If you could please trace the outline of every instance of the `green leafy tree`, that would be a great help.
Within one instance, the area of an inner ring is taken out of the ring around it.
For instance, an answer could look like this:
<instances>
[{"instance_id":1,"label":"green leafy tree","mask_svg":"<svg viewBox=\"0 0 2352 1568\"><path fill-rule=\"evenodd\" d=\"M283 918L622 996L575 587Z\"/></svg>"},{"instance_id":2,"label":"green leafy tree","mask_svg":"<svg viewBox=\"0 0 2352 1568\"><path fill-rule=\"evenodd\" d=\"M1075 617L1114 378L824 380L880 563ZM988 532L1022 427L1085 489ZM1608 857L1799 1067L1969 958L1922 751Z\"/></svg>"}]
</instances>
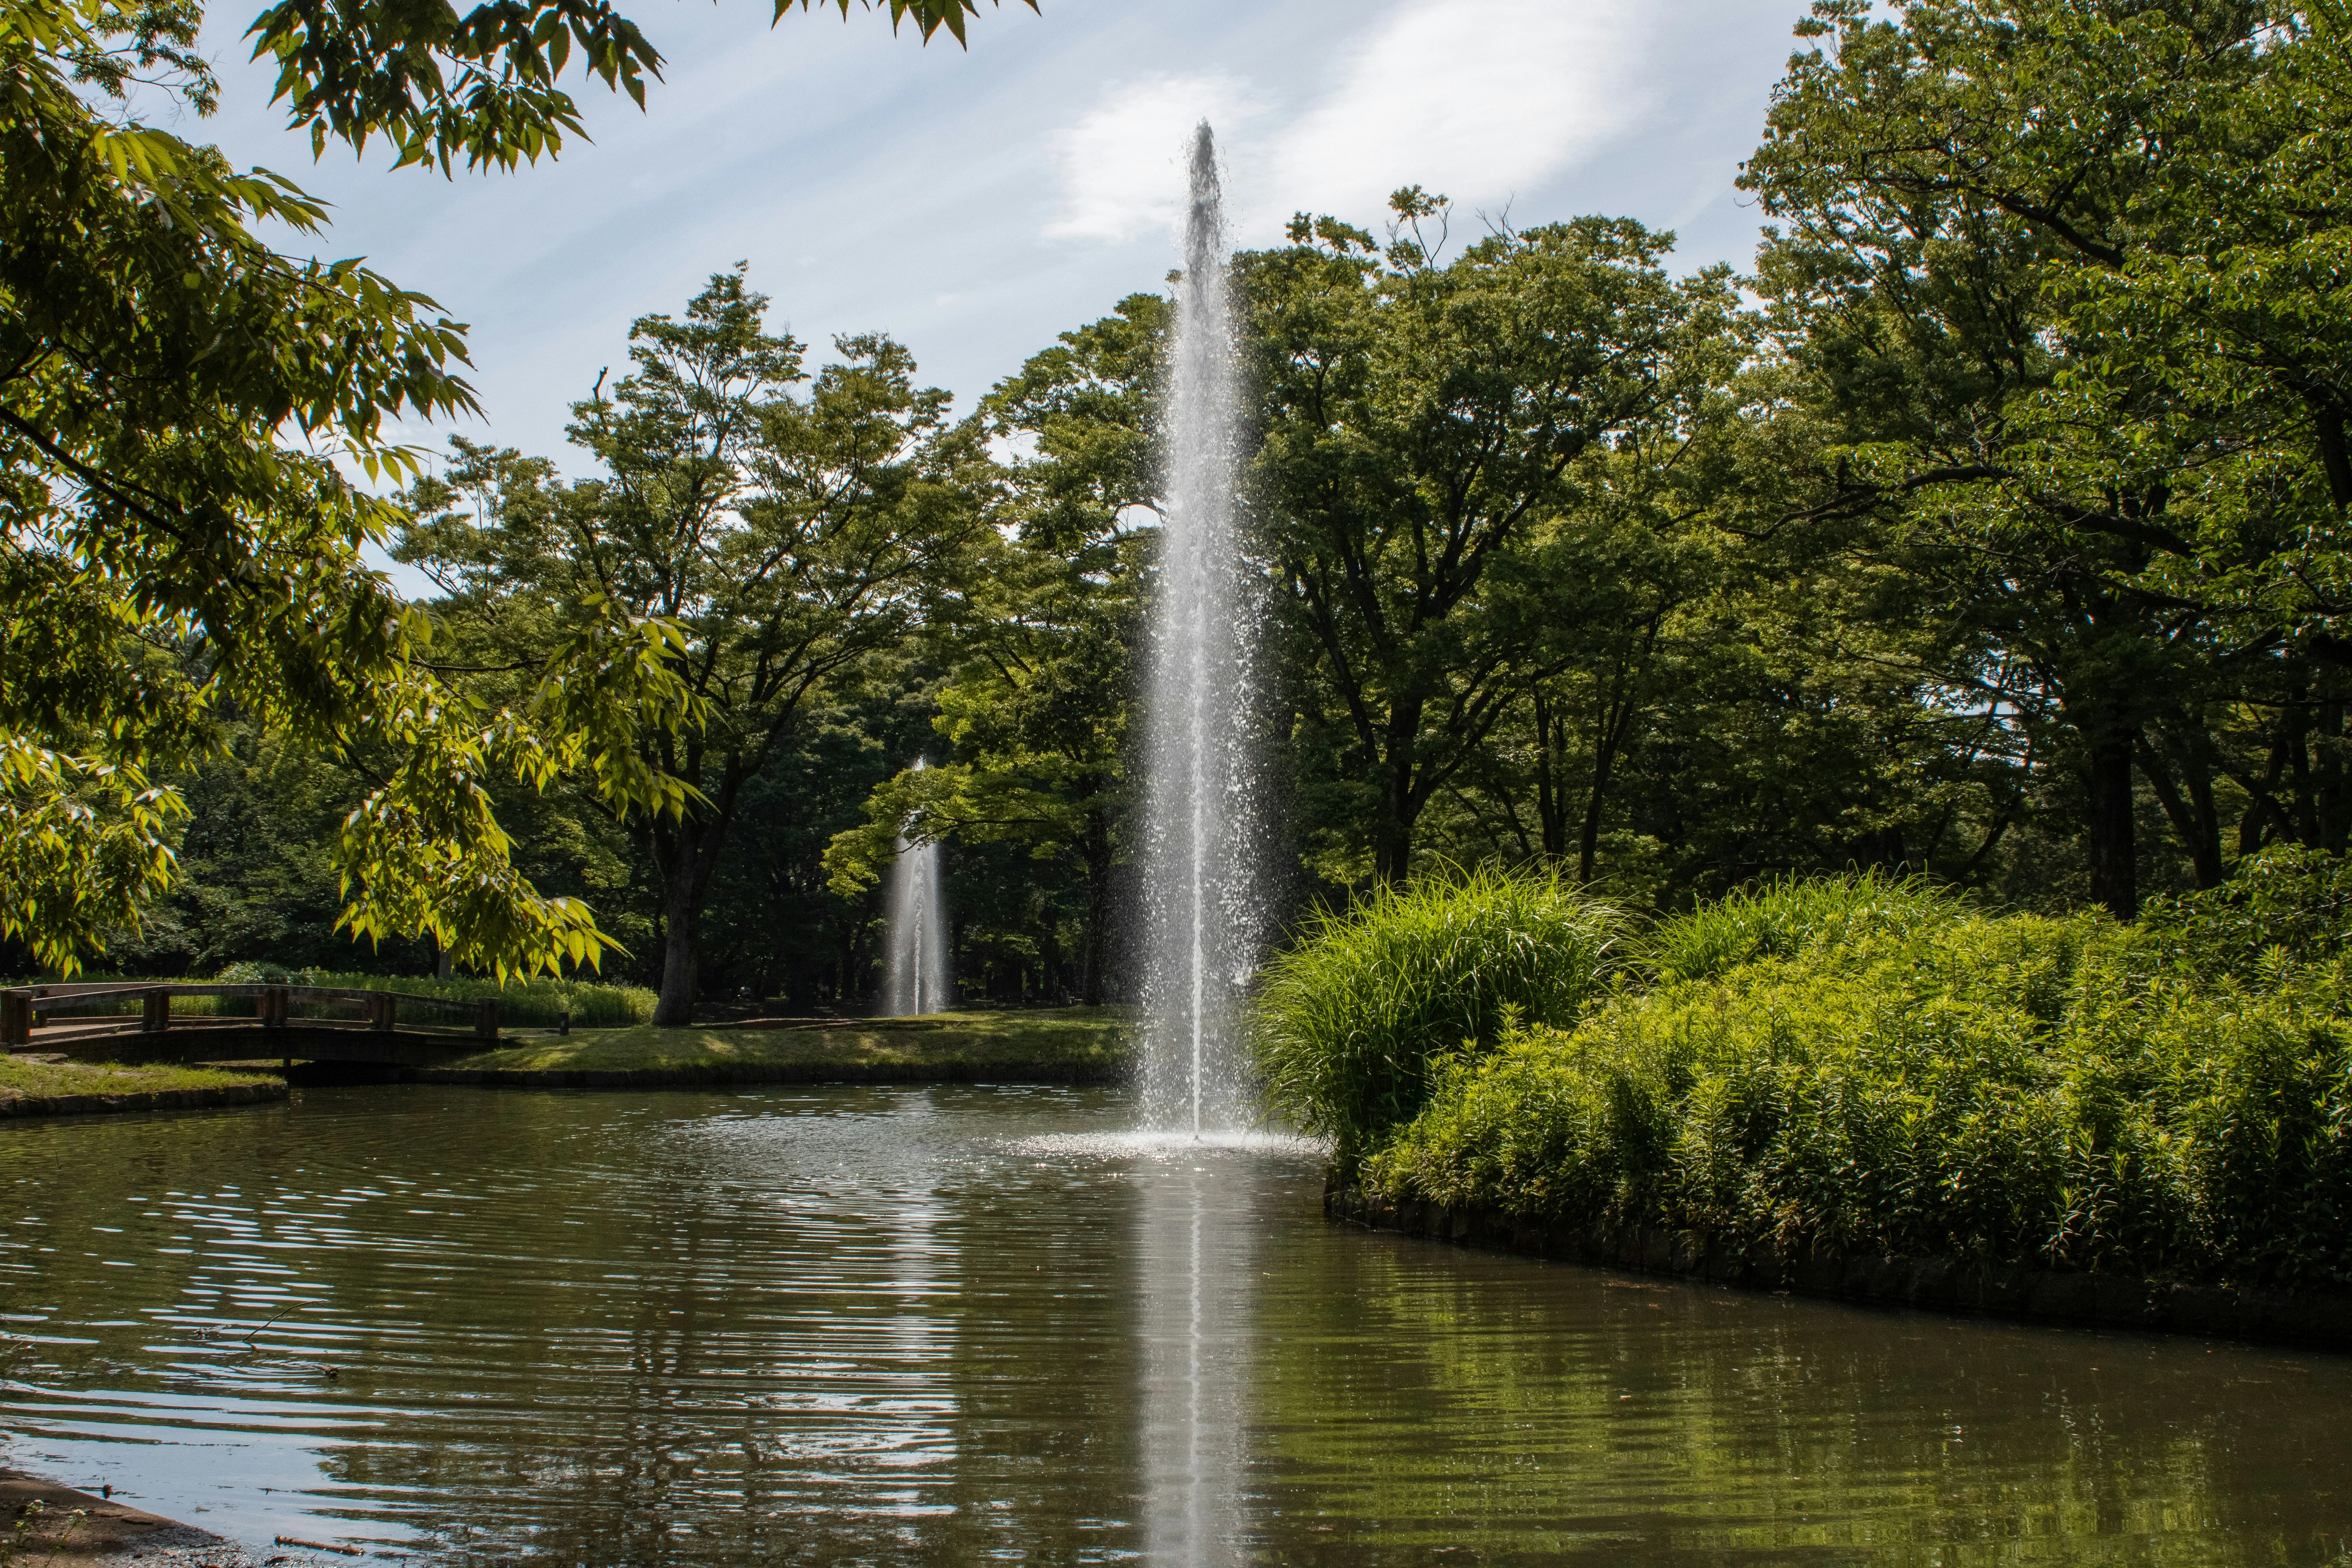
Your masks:
<instances>
[{"instance_id":1,"label":"green leafy tree","mask_svg":"<svg viewBox=\"0 0 2352 1568\"><path fill-rule=\"evenodd\" d=\"M947 644L952 672L937 692L937 728L950 748L941 764L901 772L869 798L865 824L838 837L826 855L835 889L850 894L877 880L900 839L1021 846L1036 863L1068 865L1079 884L1076 994L1089 1005L1106 997L1120 814L1126 803L1122 769L1143 563L1143 534L1134 522L1157 504L1150 420L1168 302L1141 294L1123 301L1116 314L1068 333L991 393L982 410L996 435L1023 443L999 517L1013 536L994 548Z\"/></svg>"},{"instance_id":2,"label":"green leafy tree","mask_svg":"<svg viewBox=\"0 0 2352 1568\"><path fill-rule=\"evenodd\" d=\"M313 0L282 0L259 15L249 28L256 58L273 60L279 68L275 100L286 102L293 125L309 129L318 150L332 136L360 148L380 134L397 150L399 166L428 163L447 172L458 157L469 166L509 167L559 151L564 134L584 134L576 103L560 83L576 51L583 75L644 104L647 78L658 79L663 59L640 28L604 0L501 0L462 13L444 0L367 0L331 5ZM978 0L886 0L893 27L908 22L926 41L943 29L961 43ZM782 21L797 0L775 0L773 20ZM850 0L834 0L845 18Z\"/></svg>"},{"instance_id":3,"label":"green leafy tree","mask_svg":"<svg viewBox=\"0 0 2352 1568\"><path fill-rule=\"evenodd\" d=\"M2092 896L2121 914L2137 904L2137 771L2161 803L2203 883L2223 876L2221 793L2235 788L2246 848L2286 826L2320 843L2342 817L2340 734L2345 658L2335 633L2352 475L2341 432L2352 374L2334 296L2346 228L2333 163L2347 106L2341 7L2113 0L2090 5L2002 0L1906 7L1892 21L1840 0L1817 5L1806 30L1827 44L1794 60L1746 182L1785 225L1762 257L1762 279L1788 345L1847 435L1834 486L1808 516L1874 519L1865 549L1946 593L1979 648L1975 683L2009 690L2022 727L2038 721L2075 775Z\"/></svg>"},{"instance_id":4,"label":"green leafy tree","mask_svg":"<svg viewBox=\"0 0 2352 1568\"><path fill-rule=\"evenodd\" d=\"M1332 770L1358 783L1374 877L1391 883L1406 876L1422 812L1474 757L1542 665L1547 637L1539 604L1508 588L1516 562L1577 490L1577 462L1668 415L1678 387L1716 375L1735 308L1727 273L1718 268L1677 282L1662 267L1670 240L1627 220L1588 219L1486 237L1444 263L1421 236L1445 211L1442 200L1401 190L1389 244L1329 218L1294 221L1289 248L1238 259L1264 427L1256 486L1287 612L1305 648Z\"/></svg>"},{"instance_id":5,"label":"green leafy tree","mask_svg":"<svg viewBox=\"0 0 2352 1568\"><path fill-rule=\"evenodd\" d=\"M218 750L225 710L329 756L367 756L380 782L346 823L336 853L347 927L361 937L421 931L488 969L595 960L604 942L583 904L543 896L514 867L483 782L500 774L541 784L580 771L614 799L656 811L677 801L635 758L643 723L681 711L662 630L610 615L583 615L516 704L485 710L438 679L423 658L430 629L360 563L361 545L387 535L395 512L349 477L403 475L413 459L382 437L387 416L436 416L471 409L457 326L358 263L288 260L254 236L265 221L314 232L321 209L276 176L233 174L214 152L100 110L134 76L161 78L200 112L215 100L186 7L0 5L0 929L60 968L139 919L172 879L178 770Z\"/></svg>"},{"instance_id":6,"label":"green leafy tree","mask_svg":"<svg viewBox=\"0 0 2352 1568\"><path fill-rule=\"evenodd\" d=\"M881 337L846 338L801 397L803 346L763 330L766 298L745 290L740 269L715 276L681 318L644 316L631 329L633 374L573 407L572 439L596 458L604 473L568 486L550 483L546 468L507 457L462 477L486 500L470 512L436 508L441 490L411 496L421 516L397 553L446 574L493 646L564 618L577 604L604 604L677 630L677 672L700 722L646 733L639 763L688 801L678 813L635 816L660 889L661 974L656 1022L688 1023L699 988L699 921L750 784L785 750L812 734L837 693L857 683L872 660L896 652L961 591L969 552L982 536L994 472L977 426L948 421L946 393L919 388L904 347Z\"/></svg>"}]
</instances>

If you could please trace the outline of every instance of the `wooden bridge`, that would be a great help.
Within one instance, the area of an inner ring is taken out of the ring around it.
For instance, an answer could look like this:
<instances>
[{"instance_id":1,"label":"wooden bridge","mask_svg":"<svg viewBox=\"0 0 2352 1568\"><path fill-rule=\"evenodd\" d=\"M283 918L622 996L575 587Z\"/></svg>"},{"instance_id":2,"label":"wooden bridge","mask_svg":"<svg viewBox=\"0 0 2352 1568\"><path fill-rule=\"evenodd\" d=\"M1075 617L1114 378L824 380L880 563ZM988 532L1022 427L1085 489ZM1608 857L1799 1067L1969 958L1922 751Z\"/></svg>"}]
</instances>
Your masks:
<instances>
[{"instance_id":1,"label":"wooden bridge","mask_svg":"<svg viewBox=\"0 0 2352 1568\"><path fill-rule=\"evenodd\" d=\"M498 1000L457 1001L398 992L267 984L142 984L101 983L39 985L0 990L0 1047L11 1052L33 1050L84 1060L245 1061L268 1058L428 1067L499 1045L500 1026ZM173 1013L175 999L220 998L236 1008L232 1014L216 1003L204 1012Z\"/></svg>"}]
</instances>

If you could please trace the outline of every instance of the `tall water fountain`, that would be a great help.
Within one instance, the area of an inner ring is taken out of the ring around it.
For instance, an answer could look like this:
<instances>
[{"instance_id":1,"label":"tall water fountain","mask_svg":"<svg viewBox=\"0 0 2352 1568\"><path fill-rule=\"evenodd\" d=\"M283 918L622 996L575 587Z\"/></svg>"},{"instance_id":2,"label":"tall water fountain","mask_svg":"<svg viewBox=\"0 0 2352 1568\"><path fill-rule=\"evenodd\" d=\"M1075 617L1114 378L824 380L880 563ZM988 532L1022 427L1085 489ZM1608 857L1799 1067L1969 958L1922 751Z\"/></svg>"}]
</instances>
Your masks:
<instances>
[{"instance_id":1,"label":"tall water fountain","mask_svg":"<svg viewBox=\"0 0 2352 1568\"><path fill-rule=\"evenodd\" d=\"M934 840L912 846L902 837L898 841L887 890L885 978L879 1010L884 1016L906 1016L947 1011L950 998L947 942L948 930L940 845ZM923 771L926 762L918 757L913 768Z\"/></svg>"},{"instance_id":2,"label":"tall water fountain","mask_svg":"<svg viewBox=\"0 0 2352 1568\"><path fill-rule=\"evenodd\" d=\"M1201 123L1192 147L1184 258L1161 422L1164 512L1145 694L1144 991L1143 1088L1146 1124L1161 1131L1227 1131L1246 1123L1236 1039L1244 991L1256 958L1264 916L1255 871L1261 826L1253 741L1258 695L1254 667L1259 605L1244 549L1238 504L1239 374L1226 275L1215 146L1209 125Z\"/></svg>"}]
</instances>

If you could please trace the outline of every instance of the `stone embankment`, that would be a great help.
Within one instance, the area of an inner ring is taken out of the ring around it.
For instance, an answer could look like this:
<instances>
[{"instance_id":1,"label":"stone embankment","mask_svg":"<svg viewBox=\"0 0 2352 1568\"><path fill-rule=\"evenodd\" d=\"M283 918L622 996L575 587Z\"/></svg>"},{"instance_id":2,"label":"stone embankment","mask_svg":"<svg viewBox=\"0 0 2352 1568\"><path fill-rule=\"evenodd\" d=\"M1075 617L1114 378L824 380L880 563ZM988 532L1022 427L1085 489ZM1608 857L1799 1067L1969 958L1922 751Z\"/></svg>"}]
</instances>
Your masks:
<instances>
[{"instance_id":1,"label":"stone embankment","mask_svg":"<svg viewBox=\"0 0 2352 1568\"><path fill-rule=\"evenodd\" d=\"M1729 1286L1885 1306L2102 1327L2189 1333L2335 1349L2352 1349L2352 1295L2169 1282L2126 1277L1972 1263L1947 1258L1898 1258L1812 1250L1788 1254L1765 1245L1738 1247L1700 1234L1636 1226L1594 1227L1412 1200L1395 1202L1336 1183L1326 1193L1325 1212L1332 1220L1472 1247L1681 1278Z\"/></svg>"},{"instance_id":2,"label":"stone embankment","mask_svg":"<svg viewBox=\"0 0 2352 1568\"><path fill-rule=\"evenodd\" d=\"M128 1092L0 1096L0 1118L145 1111L254 1104L287 1099L289 1089L284 1082L271 1081L207 1087Z\"/></svg>"}]
</instances>

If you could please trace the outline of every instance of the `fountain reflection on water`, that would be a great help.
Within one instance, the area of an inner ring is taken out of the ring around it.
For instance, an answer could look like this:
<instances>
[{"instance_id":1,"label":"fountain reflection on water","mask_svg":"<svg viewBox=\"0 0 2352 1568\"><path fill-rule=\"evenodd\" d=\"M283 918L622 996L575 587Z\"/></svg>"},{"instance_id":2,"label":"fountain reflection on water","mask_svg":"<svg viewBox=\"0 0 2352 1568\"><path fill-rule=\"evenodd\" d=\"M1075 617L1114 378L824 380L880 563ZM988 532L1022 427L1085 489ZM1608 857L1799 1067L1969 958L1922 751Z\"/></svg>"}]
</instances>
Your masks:
<instances>
[{"instance_id":1,"label":"fountain reflection on water","mask_svg":"<svg viewBox=\"0 0 2352 1568\"><path fill-rule=\"evenodd\" d=\"M1147 1168L1139 1171L1134 1247L1139 1274L1140 1416L1143 1552L1148 1563L1202 1568L1243 1561L1246 1521L1241 1504L1244 1488L1256 1270L1255 1227L1230 1212L1232 1181L1203 1167Z\"/></svg>"},{"instance_id":2,"label":"fountain reflection on water","mask_svg":"<svg viewBox=\"0 0 2352 1568\"><path fill-rule=\"evenodd\" d=\"M913 845L902 837L889 874L886 907L886 952L885 977L878 1011L883 1016L909 1016L947 1011L952 999L947 949L948 926L940 844L934 839ZM918 757L913 771L925 771L926 761Z\"/></svg>"},{"instance_id":3,"label":"fountain reflection on water","mask_svg":"<svg viewBox=\"0 0 2352 1568\"><path fill-rule=\"evenodd\" d=\"M1223 257L1224 239L1214 141L1203 121L1192 144L1184 255L1161 420L1164 507L1145 698L1144 957L1142 1069L1146 1126L1193 1134L1234 1129L1250 1121L1235 1047L1243 995L1255 960L1264 921L1259 859L1261 811L1252 742L1259 699L1254 669L1258 609L1236 504L1240 381Z\"/></svg>"}]
</instances>

